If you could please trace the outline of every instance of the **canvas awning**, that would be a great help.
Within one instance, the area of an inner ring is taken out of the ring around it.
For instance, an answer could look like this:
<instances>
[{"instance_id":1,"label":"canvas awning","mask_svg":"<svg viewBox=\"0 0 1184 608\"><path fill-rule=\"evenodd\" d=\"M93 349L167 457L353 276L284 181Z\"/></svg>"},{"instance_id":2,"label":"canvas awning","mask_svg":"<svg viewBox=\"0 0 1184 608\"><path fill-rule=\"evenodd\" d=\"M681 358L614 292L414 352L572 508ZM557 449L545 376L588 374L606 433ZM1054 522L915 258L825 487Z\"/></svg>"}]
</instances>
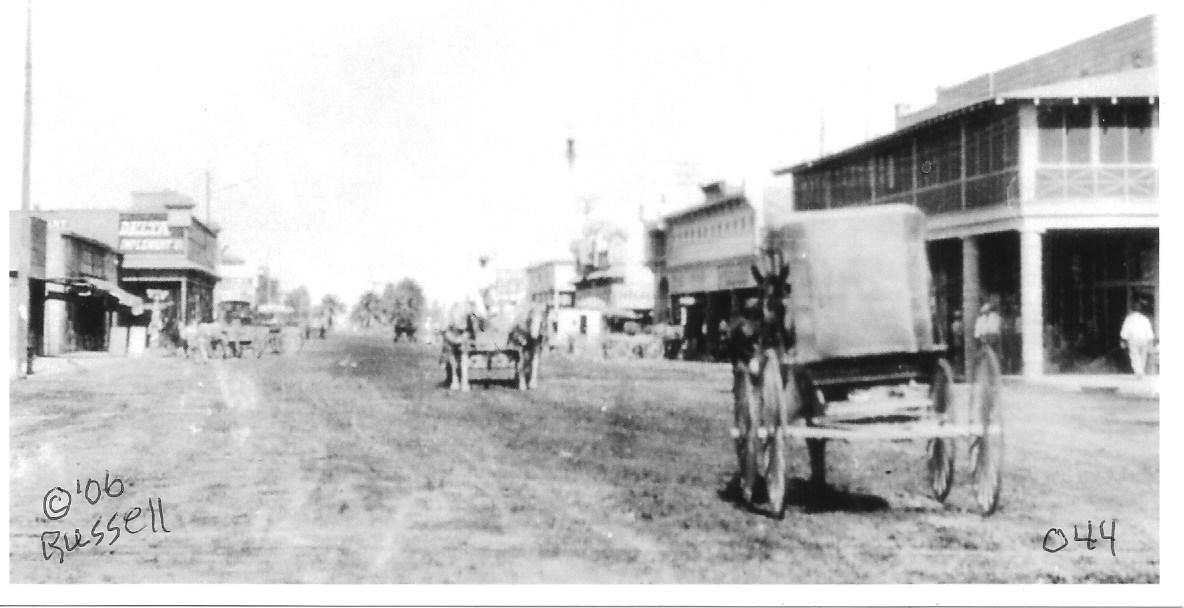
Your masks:
<instances>
[{"instance_id":1,"label":"canvas awning","mask_svg":"<svg viewBox=\"0 0 1184 608\"><path fill-rule=\"evenodd\" d=\"M143 305L143 299L120 288L117 284L103 279L91 278L85 279L97 288L116 298L120 305L130 308L133 315L138 315L143 314L144 310Z\"/></svg>"},{"instance_id":2,"label":"canvas awning","mask_svg":"<svg viewBox=\"0 0 1184 608\"><path fill-rule=\"evenodd\" d=\"M144 314L143 299L122 289L115 283L102 279L91 277L74 277L70 278L48 279L47 282L59 284L74 288L84 287L96 291L105 293L116 299L120 305L129 308L133 315Z\"/></svg>"}]
</instances>

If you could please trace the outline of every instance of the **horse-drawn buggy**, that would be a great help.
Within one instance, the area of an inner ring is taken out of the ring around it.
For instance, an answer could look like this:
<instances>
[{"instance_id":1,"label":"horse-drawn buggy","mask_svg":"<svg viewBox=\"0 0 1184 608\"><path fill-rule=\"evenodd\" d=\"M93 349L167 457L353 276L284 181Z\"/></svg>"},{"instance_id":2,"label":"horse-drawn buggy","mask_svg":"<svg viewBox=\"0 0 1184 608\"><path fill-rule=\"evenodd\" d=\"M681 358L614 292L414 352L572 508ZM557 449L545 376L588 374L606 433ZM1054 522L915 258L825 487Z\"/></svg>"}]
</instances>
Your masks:
<instances>
[{"instance_id":1,"label":"horse-drawn buggy","mask_svg":"<svg viewBox=\"0 0 1184 608\"><path fill-rule=\"evenodd\" d=\"M753 267L760 296L747 304L744 317L730 328L729 347L733 369L735 402L733 436L740 469L739 483L744 500L751 504L758 494L753 489L763 480L769 511L779 518L784 514L791 461L804 452L810 461L810 489L826 492L826 443L835 440L926 440L927 482L938 502L946 500L954 480L956 447L960 441L968 445L977 504L986 515L995 511L1000 497L1003 436L998 396L1000 373L997 356L987 347L973 358L969 395L963 404L956 405L952 370L946 360L940 322L934 319L934 303L924 238L924 215L908 205L887 205L849 210L804 212L770 231L765 241L766 271Z\"/></svg>"},{"instance_id":2,"label":"horse-drawn buggy","mask_svg":"<svg viewBox=\"0 0 1184 608\"><path fill-rule=\"evenodd\" d=\"M541 355L546 344L550 306L538 304L522 305L512 316L487 315L486 308L473 301L453 305L449 321L441 332L442 344L441 360L445 373L445 382L453 390L469 391L471 382L509 382L521 390L534 389L537 385Z\"/></svg>"}]
</instances>

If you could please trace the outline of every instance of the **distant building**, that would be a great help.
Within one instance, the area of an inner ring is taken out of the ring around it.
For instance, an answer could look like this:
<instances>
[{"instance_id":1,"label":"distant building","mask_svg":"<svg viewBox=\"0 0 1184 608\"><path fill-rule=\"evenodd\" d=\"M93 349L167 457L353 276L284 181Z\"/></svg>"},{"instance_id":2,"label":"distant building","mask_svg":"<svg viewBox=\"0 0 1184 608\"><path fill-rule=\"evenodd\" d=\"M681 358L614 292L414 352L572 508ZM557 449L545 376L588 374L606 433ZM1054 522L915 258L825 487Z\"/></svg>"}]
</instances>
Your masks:
<instances>
[{"instance_id":1,"label":"distant building","mask_svg":"<svg viewBox=\"0 0 1184 608\"><path fill-rule=\"evenodd\" d=\"M513 315L516 307L527 298L527 278L525 272L519 269L497 269L494 274L494 281L490 289L489 302L491 307L490 314L508 317Z\"/></svg>"},{"instance_id":2,"label":"distant building","mask_svg":"<svg viewBox=\"0 0 1184 608\"><path fill-rule=\"evenodd\" d=\"M279 278L272 276L269 267L262 266L257 269L257 273L255 283L255 293L254 302L255 306L267 304L282 304L282 295Z\"/></svg>"},{"instance_id":3,"label":"distant building","mask_svg":"<svg viewBox=\"0 0 1184 608\"><path fill-rule=\"evenodd\" d=\"M221 255L216 270L219 280L214 289L214 304L218 319L225 319L226 315L231 313L238 315L254 309L258 304L257 298L259 278L256 271L243 260L230 254L224 250Z\"/></svg>"},{"instance_id":4,"label":"distant building","mask_svg":"<svg viewBox=\"0 0 1184 608\"><path fill-rule=\"evenodd\" d=\"M1095 361L1117 358L1119 328L1127 311L1140 299L1154 309L1159 301L1159 96L1154 17L1146 17L1013 66L940 90L934 106L898 117L896 132L778 172L793 175L795 207L800 211L902 202L916 205L928 214L928 240L938 311L947 329L956 310L963 311L966 345L973 344L972 331L983 301L999 305L1004 321L1002 355L1005 371L1030 376L1095 367Z\"/></svg>"},{"instance_id":5,"label":"distant building","mask_svg":"<svg viewBox=\"0 0 1184 608\"><path fill-rule=\"evenodd\" d=\"M217 280L218 249L217 232L194 215L195 202L190 198L170 190L132 193L132 210L120 213L118 225L119 250L124 256L124 273L120 280L126 289L143 297L152 303L165 329L183 325L190 319L205 321L213 319L213 290Z\"/></svg>"},{"instance_id":6,"label":"distant building","mask_svg":"<svg viewBox=\"0 0 1184 608\"><path fill-rule=\"evenodd\" d=\"M576 276L574 260L554 260L534 264L526 268L527 293L530 301L538 303L549 303L555 308L568 308L574 305L575 296L574 281Z\"/></svg>"},{"instance_id":7,"label":"distant building","mask_svg":"<svg viewBox=\"0 0 1184 608\"><path fill-rule=\"evenodd\" d=\"M653 272L644 265L641 253L644 243L640 235L633 235L627 230L606 222L585 227L585 234L574 243L575 264L574 303L575 308L596 309L602 311L606 318L625 319L646 319L651 317L653 308Z\"/></svg>"},{"instance_id":8,"label":"distant building","mask_svg":"<svg viewBox=\"0 0 1184 608\"><path fill-rule=\"evenodd\" d=\"M687 208L667 215L649 226L649 264L657 279L654 301L656 318L660 321L682 325L688 352L696 356L717 353L720 345L719 323L739 313L744 299L756 295L756 286L750 267L763 262L756 256L761 228L769 218L788 211L792 204L785 189L772 184L759 190L721 181L701 186L702 201Z\"/></svg>"}]
</instances>

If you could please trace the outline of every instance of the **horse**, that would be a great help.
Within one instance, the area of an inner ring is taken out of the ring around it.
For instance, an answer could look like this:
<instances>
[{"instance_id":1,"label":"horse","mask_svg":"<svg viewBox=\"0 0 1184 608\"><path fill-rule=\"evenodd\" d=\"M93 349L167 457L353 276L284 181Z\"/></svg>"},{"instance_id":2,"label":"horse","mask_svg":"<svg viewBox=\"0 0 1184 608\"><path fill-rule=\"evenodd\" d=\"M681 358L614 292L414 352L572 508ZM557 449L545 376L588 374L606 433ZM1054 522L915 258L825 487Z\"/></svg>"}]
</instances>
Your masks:
<instances>
[{"instance_id":1,"label":"horse","mask_svg":"<svg viewBox=\"0 0 1184 608\"><path fill-rule=\"evenodd\" d=\"M522 390L531 390L537 386L540 359L549 338L549 317L552 305L533 303L519 309L515 317L515 322L509 334L507 342L517 350L518 354L516 365L518 388Z\"/></svg>"},{"instance_id":2,"label":"horse","mask_svg":"<svg viewBox=\"0 0 1184 608\"><path fill-rule=\"evenodd\" d=\"M442 341L441 362L444 368L446 380L451 390L470 391L468 367L469 353L479 331L484 331L488 313L481 298L471 296L450 306L443 327L440 332Z\"/></svg>"},{"instance_id":3,"label":"horse","mask_svg":"<svg viewBox=\"0 0 1184 608\"><path fill-rule=\"evenodd\" d=\"M787 483L786 454L788 445L784 427L803 416L805 410L794 367L788 356L795 343L793 320L789 311L788 267L778 255L773 255L772 269L765 274L755 265L750 269L758 287L757 297L748 299L740 315L729 324L727 351L733 372L734 424L731 431L740 468L740 488L745 503L752 503L757 475L763 476L771 509L777 517L783 516ZM810 441L812 472L824 471L824 443ZM822 478L814 475L812 481Z\"/></svg>"}]
</instances>

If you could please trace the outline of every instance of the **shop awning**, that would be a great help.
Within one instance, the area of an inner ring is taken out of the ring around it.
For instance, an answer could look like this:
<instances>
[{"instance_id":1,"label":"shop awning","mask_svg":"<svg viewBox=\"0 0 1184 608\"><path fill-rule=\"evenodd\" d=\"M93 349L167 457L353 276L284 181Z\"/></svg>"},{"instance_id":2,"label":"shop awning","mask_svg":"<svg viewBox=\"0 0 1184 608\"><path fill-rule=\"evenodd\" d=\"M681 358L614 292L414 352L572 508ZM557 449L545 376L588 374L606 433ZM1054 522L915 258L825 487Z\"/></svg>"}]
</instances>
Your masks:
<instances>
[{"instance_id":1,"label":"shop awning","mask_svg":"<svg viewBox=\"0 0 1184 608\"><path fill-rule=\"evenodd\" d=\"M113 282L102 279L90 277L73 277L75 278L48 279L48 282L61 284L74 288L85 287L106 293L116 299L120 305L130 308L133 315L142 315L144 311L142 298L126 291Z\"/></svg>"},{"instance_id":2,"label":"shop awning","mask_svg":"<svg viewBox=\"0 0 1184 608\"><path fill-rule=\"evenodd\" d=\"M120 305L130 308L133 315L138 315L143 314L144 310L143 305L143 299L122 289L115 283L103 279L91 278L86 279L99 289L108 293L112 296L116 298Z\"/></svg>"}]
</instances>

